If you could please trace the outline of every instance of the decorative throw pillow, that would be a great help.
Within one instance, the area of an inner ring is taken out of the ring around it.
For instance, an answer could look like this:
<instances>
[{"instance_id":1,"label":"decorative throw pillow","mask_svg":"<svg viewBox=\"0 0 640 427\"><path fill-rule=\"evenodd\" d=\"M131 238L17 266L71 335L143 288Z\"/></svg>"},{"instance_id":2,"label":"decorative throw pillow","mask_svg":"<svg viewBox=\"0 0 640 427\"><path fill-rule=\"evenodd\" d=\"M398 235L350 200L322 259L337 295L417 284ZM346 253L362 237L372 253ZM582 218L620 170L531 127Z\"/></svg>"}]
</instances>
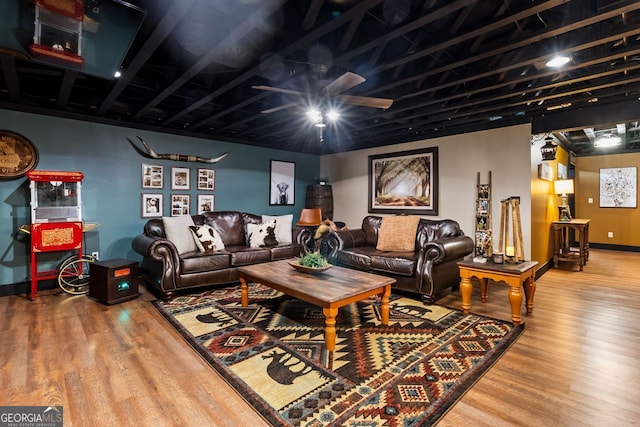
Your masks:
<instances>
[{"instance_id":1,"label":"decorative throw pillow","mask_svg":"<svg viewBox=\"0 0 640 427\"><path fill-rule=\"evenodd\" d=\"M188 252L198 251L198 247L195 243L191 233L189 227L195 225L191 216L189 215L183 215L185 216L167 217L162 217L165 234L168 240L172 241L176 247L180 255Z\"/></svg>"},{"instance_id":2,"label":"decorative throw pillow","mask_svg":"<svg viewBox=\"0 0 640 427\"><path fill-rule=\"evenodd\" d=\"M382 218L378 238L376 249L382 251L411 252L415 251L415 240L420 217L416 216L390 216Z\"/></svg>"},{"instance_id":3,"label":"decorative throw pillow","mask_svg":"<svg viewBox=\"0 0 640 427\"><path fill-rule=\"evenodd\" d=\"M275 230L276 224L274 220L269 222L260 224L247 224L247 231L249 239L249 243L250 247L255 248L269 246L274 246L278 244L275 234Z\"/></svg>"},{"instance_id":4,"label":"decorative throw pillow","mask_svg":"<svg viewBox=\"0 0 640 427\"><path fill-rule=\"evenodd\" d=\"M289 215L274 216L262 215L262 222L265 223L275 220L276 222L275 233L277 241L281 244L292 244L292 228L293 214L287 214Z\"/></svg>"},{"instance_id":5,"label":"decorative throw pillow","mask_svg":"<svg viewBox=\"0 0 640 427\"><path fill-rule=\"evenodd\" d=\"M213 227L207 224L200 226L191 226L189 227L193 235L194 240L198 248L202 252L210 252L222 250L224 249L224 244L218 231Z\"/></svg>"}]
</instances>

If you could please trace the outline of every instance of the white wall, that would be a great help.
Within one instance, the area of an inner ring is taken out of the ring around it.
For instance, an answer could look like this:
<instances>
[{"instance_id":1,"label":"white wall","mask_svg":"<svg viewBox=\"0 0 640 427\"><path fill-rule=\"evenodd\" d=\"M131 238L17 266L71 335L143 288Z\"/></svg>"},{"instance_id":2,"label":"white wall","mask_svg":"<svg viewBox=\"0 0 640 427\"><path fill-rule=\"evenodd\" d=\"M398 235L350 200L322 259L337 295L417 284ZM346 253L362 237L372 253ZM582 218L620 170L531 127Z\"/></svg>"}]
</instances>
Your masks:
<instances>
[{"instance_id":1,"label":"white wall","mask_svg":"<svg viewBox=\"0 0 640 427\"><path fill-rule=\"evenodd\" d=\"M492 227L497 238L499 228L501 200L513 196L521 197L521 220L525 250L525 259L531 259L531 223L531 124L525 124L509 127L400 144L322 156L320 166L321 176L329 177L334 199L334 219L345 222L351 228L360 228L363 217L368 215L368 156L378 154L437 146L439 161L439 215L424 218L439 219L451 218L459 222L464 232L473 238L477 175L480 171L481 184L488 182L488 172L492 172Z\"/></svg>"}]
</instances>

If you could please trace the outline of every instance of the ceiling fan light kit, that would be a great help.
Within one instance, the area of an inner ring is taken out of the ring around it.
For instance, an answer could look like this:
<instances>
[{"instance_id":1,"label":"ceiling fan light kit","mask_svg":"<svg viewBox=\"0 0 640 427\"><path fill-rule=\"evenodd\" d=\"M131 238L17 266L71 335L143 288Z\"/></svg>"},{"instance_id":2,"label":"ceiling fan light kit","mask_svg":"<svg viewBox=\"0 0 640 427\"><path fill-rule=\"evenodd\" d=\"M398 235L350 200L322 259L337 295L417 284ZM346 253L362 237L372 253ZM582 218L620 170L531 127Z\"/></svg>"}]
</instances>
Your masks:
<instances>
[{"instance_id":1,"label":"ceiling fan light kit","mask_svg":"<svg viewBox=\"0 0 640 427\"><path fill-rule=\"evenodd\" d=\"M313 109L309 109L306 113L307 116L312 123L316 124L322 122L322 114L319 110Z\"/></svg>"},{"instance_id":2,"label":"ceiling fan light kit","mask_svg":"<svg viewBox=\"0 0 640 427\"><path fill-rule=\"evenodd\" d=\"M333 110L329 110L326 115L327 119L330 121L335 121L339 119L340 115L337 111Z\"/></svg>"},{"instance_id":3,"label":"ceiling fan light kit","mask_svg":"<svg viewBox=\"0 0 640 427\"><path fill-rule=\"evenodd\" d=\"M352 95L348 95L341 93L365 82L365 78L357 74L350 72L346 72L337 78L329 83L318 89L316 93L310 93L303 91L273 86L261 85L255 85L251 87L255 89L274 92L301 97L308 99L322 99L326 100L333 99L344 104L373 108L388 109L393 103L392 99L379 98L364 96ZM281 107L276 107L261 111L266 114L296 105L295 102L290 104L286 104Z\"/></svg>"}]
</instances>

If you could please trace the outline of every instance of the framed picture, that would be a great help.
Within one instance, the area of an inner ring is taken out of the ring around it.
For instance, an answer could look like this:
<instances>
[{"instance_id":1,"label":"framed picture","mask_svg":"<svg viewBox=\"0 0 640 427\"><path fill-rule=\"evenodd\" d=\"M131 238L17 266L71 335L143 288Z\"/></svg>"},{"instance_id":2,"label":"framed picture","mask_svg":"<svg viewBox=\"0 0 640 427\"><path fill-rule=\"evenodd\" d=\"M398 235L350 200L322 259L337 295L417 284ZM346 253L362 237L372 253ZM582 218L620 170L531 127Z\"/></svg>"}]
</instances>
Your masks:
<instances>
[{"instance_id":1,"label":"framed picture","mask_svg":"<svg viewBox=\"0 0 640 427\"><path fill-rule=\"evenodd\" d=\"M171 190L190 190L190 169L182 167L171 167Z\"/></svg>"},{"instance_id":2,"label":"framed picture","mask_svg":"<svg viewBox=\"0 0 640 427\"><path fill-rule=\"evenodd\" d=\"M38 152L35 146L28 139L21 135L16 133L4 130L0 130L0 152L1 156L0 169L0 179L16 179L22 177L30 170L34 169L38 162Z\"/></svg>"},{"instance_id":3,"label":"framed picture","mask_svg":"<svg viewBox=\"0 0 640 427\"><path fill-rule=\"evenodd\" d=\"M544 163L538 165L538 178L544 180L549 181L553 181L553 168L550 166Z\"/></svg>"},{"instance_id":4,"label":"framed picture","mask_svg":"<svg viewBox=\"0 0 640 427\"><path fill-rule=\"evenodd\" d=\"M181 216L190 214L190 195L177 194L173 194L171 197L171 213L170 211L171 216Z\"/></svg>"},{"instance_id":5,"label":"framed picture","mask_svg":"<svg viewBox=\"0 0 640 427\"><path fill-rule=\"evenodd\" d=\"M142 163L142 188L159 189L163 189L163 166L159 165L154 165Z\"/></svg>"},{"instance_id":6,"label":"framed picture","mask_svg":"<svg viewBox=\"0 0 640 427\"><path fill-rule=\"evenodd\" d=\"M476 217L476 230L487 230L488 228L488 220L487 216L483 215L480 215Z\"/></svg>"},{"instance_id":7,"label":"framed picture","mask_svg":"<svg viewBox=\"0 0 640 427\"><path fill-rule=\"evenodd\" d=\"M270 179L270 184L269 205L295 205L295 163L275 160L271 160Z\"/></svg>"},{"instance_id":8,"label":"framed picture","mask_svg":"<svg viewBox=\"0 0 640 427\"><path fill-rule=\"evenodd\" d=\"M478 188L478 199L489 199L490 193L490 187L487 183L483 185L479 185Z\"/></svg>"},{"instance_id":9,"label":"framed picture","mask_svg":"<svg viewBox=\"0 0 640 427\"><path fill-rule=\"evenodd\" d=\"M215 196L212 194L199 194L197 197L197 214L201 214L205 212L211 212L215 210Z\"/></svg>"},{"instance_id":10,"label":"framed picture","mask_svg":"<svg viewBox=\"0 0 640 427\"><path fill-rule=\"evenodd\" d=\"M487 214L488 212L489 200L487 199L480 199L478 202L478 214Z\"/></svg>"},{"instance_id":11,"label":"framed picture","mask_svg":"<svg viewBox=\"0 0 640 427\"><path fill-rule=\"evenodd\" d=\"M560 180L567 179L567 166L561 163L558 163L557 166L557 179Z\"/></svg>"},{"instance_id":12,"label":"framed picture","mask_svg":"<svg viewBox=\"0 0 640 427\"><path fill-rule=\"evenodd\" d=\"M369 204L368 208L370 213L383 213L431 215L438 215L438 147L432 147L423 149L369 156L369 181L368 185L369 197Z\"/></svg>"},{"instance_id":13,"label":"framed picture","mask_svg":"<svg viewBox=\"0 0 640 427\"><path fill-rule=\"evenodd\" d=\"M604 168L599 170L599 199L600 207L627 208L637 208L637 167L622 167L620 168Z\"/></svg>"},{"instance_id":14,"label":"framed picture","mask_svg":"<svg viewBox=\"0 0 640 427\"><path fill-rule=\"evenodd\" d=\"M199 190L211 190L211 191L215 190L215 170L211 169L198 169L198 173L197 188Z\"/></svg>"},{"instance_id":15,"label":"framed picture","mask_svg":"<svg viewBox=\"0 0 640 427\"><path fill-rule=\"evenodd\" d=\"M141 210L143 218L162 217L163 215L163 194L152 194L142 193L142 201Z\"/></svg>"}]
</instances>

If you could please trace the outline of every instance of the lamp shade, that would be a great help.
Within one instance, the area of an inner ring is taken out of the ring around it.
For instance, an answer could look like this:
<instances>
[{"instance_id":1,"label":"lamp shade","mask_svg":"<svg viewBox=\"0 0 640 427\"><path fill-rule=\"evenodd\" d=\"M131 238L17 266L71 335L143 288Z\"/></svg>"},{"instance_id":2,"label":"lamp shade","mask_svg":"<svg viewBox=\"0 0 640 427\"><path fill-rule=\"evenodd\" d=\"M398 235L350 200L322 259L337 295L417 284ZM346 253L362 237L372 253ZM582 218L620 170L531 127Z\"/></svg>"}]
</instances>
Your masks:
<instances>
[{"instance_id":1,"label":"lamp shade","mask_svg":"<svg viewBox=\"0 0 640 427\"><path fill-rule=\"evenodd\" d=\"M574 192L574 181L571 179L566 179L564 180L556 180L554 183L554 190L556 194L573 194Z\"/></svg>"}]
</instances>

